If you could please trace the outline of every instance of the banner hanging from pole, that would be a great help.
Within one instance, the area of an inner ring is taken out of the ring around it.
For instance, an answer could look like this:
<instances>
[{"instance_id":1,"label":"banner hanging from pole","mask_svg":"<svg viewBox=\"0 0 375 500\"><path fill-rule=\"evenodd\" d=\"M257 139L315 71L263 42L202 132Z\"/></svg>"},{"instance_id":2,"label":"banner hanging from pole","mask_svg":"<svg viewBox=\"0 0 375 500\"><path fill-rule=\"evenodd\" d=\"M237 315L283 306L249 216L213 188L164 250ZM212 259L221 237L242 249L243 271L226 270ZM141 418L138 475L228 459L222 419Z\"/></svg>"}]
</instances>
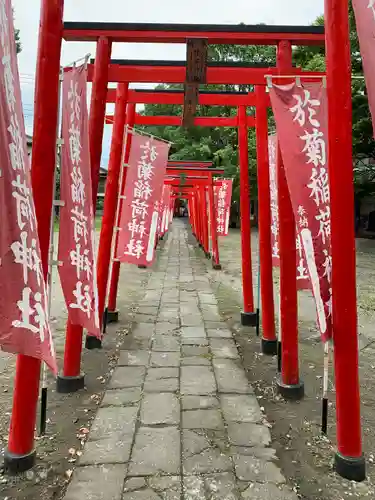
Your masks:
<instances>
[{"instance_id":1,"label":"banner hanging from pole","mask_svg":"<svg viewBox=\"0 0 375 500\"><path fill-rule=\"evenodd\" d=\"M352 3L355 15L357 29L366 85L369 104L372 117L373 129L373 134L375 138L375 0L352 0Z\"/></svg>"},{"instance_id":2,"label":"banner hanging from pole","mask_svg":"<svg viewBox=\"0 0 375 500\"><path fill-rule=\"evenodd\" d=\"M221 186L214 186L215 202L216 211L217 215L217 230L218 236L228 236L229 232L230 213L231 209L232 191L233 182L231 179L221 180Z\"/></svg>"},{"instance_id":3,"label":"banner hanging from pole","mask_svg":"<svg viewBox=\"0 0 375 500\"><path fill-rule=\"evenodd\" d=\"M87 97L87 69L85 65L65 72L62 93L62 136L63 140L61 174L61 198L64 204L60 212L59 245L58 255L60 279L71 323L81 326L89 331L91 335L101 338L99 323L96 269L94 246L94 213L92 205L92 190L89 147Z\"/></svg>"},{"instance_id":4,"label":"banner hanging from pole","mask_svg":"<svg viewBox=\"0 0 375 500\"><path fill-rule=\"evenodd\" d=\"M155 139L151 137L133 133L129 162L125 188L124 199L120 216L118 244L115 257L120 261L138 265L151 266L155 257L155 240L157 233L159 220L163 215L160 208L170 144Z\"/></svg>"},{"instance_id":5,"label":"banner hanging from pole","mask_svg":"<svg viewBox=\"0 0 375 500\"><path fill-rule=\"evenodd\" d=\"M275 118L278 138L283 158L284 167L297 227L297 234L300 238L300 243L304 251L312 291L316 304L318 324L323 342L332 336L331 319L331 281L332 263L330 245L331 226L330 207L330 198L327 159L327 105L326 90L322 82L299 85L295 84L280 86L273 85L270 89L271 103Z\"/></svg>"},{"instance_id":6,"label":"banner hanging from pole","mask_svg":"<svg viewBox=\"0 0 375 500\"><path fill-rule=\"evenodd\" d=\"M46 284L44 280L37 228L37 224L32 191L29 159L27 152L26 137L21 100L21 93L14 36L13 13L10 0L1 0L0 11L0 152L1 159L0 170L0 258L0 346L3 351L30 356L44 361L56 375L57 367L49 319Z\"/></svg>"},{"instance_id":7,"label":"banner hanging from pole","mask_svg":"<svg viewBox=\"0 0 375 500\"><path fill-rule=\"evenodd\" d=\"M271 235L272 257L273 267L280 267L279 240L279 222L278 199L277 176L277 158L278 150L277 135L271 135L268 140L269 148L270 189L271 211ZM311 288L310 283L310 279L307 271L307 267L305 255L303 251L298 230L296 230L296 270L297 290L303 290Z\"/></svg>"}]
</instances>

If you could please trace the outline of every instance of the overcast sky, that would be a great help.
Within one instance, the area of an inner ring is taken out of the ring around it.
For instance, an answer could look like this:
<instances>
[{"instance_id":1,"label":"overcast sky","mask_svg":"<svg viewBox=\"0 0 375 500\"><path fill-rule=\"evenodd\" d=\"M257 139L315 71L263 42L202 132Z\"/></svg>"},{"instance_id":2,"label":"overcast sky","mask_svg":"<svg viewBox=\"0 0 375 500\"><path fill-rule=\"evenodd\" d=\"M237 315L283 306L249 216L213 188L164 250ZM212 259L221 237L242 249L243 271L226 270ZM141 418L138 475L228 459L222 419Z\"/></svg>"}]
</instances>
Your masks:
<instances>
[{"instance_id":1,"label":"overcast sky","mask_svg":"<svg viewBox=\"0 0 375 500\"><path fill-rule=\"evenodd\" d=\"M186 0L65 0L64 20L68 21L139 22L217 24L255 24L259 23L289 25L300 25L311 24L317 16L323 13L324 0ZM40 8L40 0L13 0L15 15L15 25L19 29L23 49L18 58L26 124L28 134L32 129L33 94ZM117 44L113 45L112 58L144 59L161 59L180 60L185 59L185 46L177 44ZM95 55L95 44L87 43L63 42L62 57L62 65L67 64L89 53ZM104 157L107 157L110 126L106 126Z\"/></svg>"}]
</instances>

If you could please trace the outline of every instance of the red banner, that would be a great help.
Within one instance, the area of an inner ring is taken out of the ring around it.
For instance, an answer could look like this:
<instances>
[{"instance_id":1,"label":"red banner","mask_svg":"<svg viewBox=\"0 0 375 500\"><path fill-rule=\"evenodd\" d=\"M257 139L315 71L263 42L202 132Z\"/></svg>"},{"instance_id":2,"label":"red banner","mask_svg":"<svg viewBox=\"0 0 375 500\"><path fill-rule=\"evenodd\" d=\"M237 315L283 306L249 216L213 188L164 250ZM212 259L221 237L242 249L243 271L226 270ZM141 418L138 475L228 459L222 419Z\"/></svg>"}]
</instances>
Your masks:
<instances>
[{"instance_id":1,"label":"red banner","mask_svg":"<svg viewBox=\"0 0 375 500\"><path fill-rule=\"evenodd\" d=\"M161 227L161 219L163 214L160 209L163 186L170 145L164 142L156 140L152 137L144 136L134 133L132 140L125 189L125 197L120 216L120 230L116 257L122 262L146 266L152 265L155 257L155 241L159 222Z\"/></svg>"},{"instance_id":2,"label":"red banner","mask_svg":"<svg viewBox=\"0 0 375 500\"><path fill-rule=\"evenodd\" d=\"M1 239L0 284L0 348L7 352L27 355L44 361L57 374L57 368L49 320L47 294L43 275L37 229L37 224L31 186L30 167L27 151L26 138L21 101L21 94L14 38L13 14L10 0L1 0L0 5L0 152L1 159L0 170L1 219L0 226Z\"/></svg>"},{"instance_id":3,"label":"red banner","mask_svg":"<svg viewBox=\"0 0 375 500\"><path fill-rule=\"evenodd\" d=\"M368 100L372 116L374 135L375 133L375 0L352 0L352 3L355 14L357 30L359 41L366 83Z\"/></svg>"},{"instance_id":4,"label":"red banner","mask_svg":"<svg viewBox=\"0 0 375 500\"><path fill-rule=\"evenodd\" d=\"M169 222L170 216L169 210L170 206L171 186L169 185L164 185L163 188L162 198L161 213L161 234L163 235L168 231L170 220Z\"/></svg>"},{"instance_id":5,"label":"red banner","mask_svg":"<svg viewBox=\"0 0 375 500\"><path fill-rule=\"evenodd\" d=\"M327 160L327 105L326 90L321 82L305 84L299 87L295 84L281 87L274 85L270 90L271 101L276 123L287 181L296 220L297 230L306 259L312 292L316 303L318 324L324 342L331 337L331 273L332 265L330 247L331 222L330 215L330 199Z\"/></svg>"},{"instance_id":6,"label":"red banner","mask_svg":"<svg viewBox=\"0 0 375 500\"><path fill-rule=\"evenodd\" d=\"M218 236L228 236L229 230L229 226L231 206L232 194L232 189L233 181L229 179L221 180L221 186L214 186L215 200L216 209L217 217L217 230Z\"/></svg>"},{"instance_id":7,"label":"red banner","mask_svg":"<svg viewBox=\"0 0 375 500\"><path fill-rule=\"evenodd\" d=\"M64 143L62 151L61 180L61 199L64 203L60 213L59 248L58 254L60 279L71 323L80 325L88 330L90 334L100 338L95 257L94 250L94 219L92 203L92 192L89 147L87 99L87 69L83 66L64 73L64 77L62 97L62 136Z\"/></svg>"},{"instance_id":8,"label":"red banner","mask_svg":"<svg viewBox=\"0 0 375 500\"><path fill-rule=\"evenodd\" d=\"M271 234L272 256L273 264L276 268L280 265L279 244L279 223L278 200L277 173L278 144L276 135L269 136L269 158L270 180L271 217ZM310 289L310 281L307 270L306 259L302 247L299 234L297 229L296 234L296 247L297 253L296 268L297 290Z\"/></svg>"}]
</instances>

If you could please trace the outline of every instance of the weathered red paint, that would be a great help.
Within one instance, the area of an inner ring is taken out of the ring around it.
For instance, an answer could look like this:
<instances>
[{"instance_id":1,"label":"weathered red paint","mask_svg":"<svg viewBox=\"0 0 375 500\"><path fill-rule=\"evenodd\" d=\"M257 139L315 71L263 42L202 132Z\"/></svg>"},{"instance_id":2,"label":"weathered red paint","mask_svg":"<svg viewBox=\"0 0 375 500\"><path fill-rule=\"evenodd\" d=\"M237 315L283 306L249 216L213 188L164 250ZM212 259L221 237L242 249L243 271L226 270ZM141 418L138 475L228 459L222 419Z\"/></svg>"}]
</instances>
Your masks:
<instances>
[{"instance_id":1,"label":"weathered red paint","mask_svg":"<svg viewBox=\"0 0 375 500\"><path fill-rule=\"evenodd\" d=\"M331 223L333 334L334 348L337 425L337 445L339 453L345 457L361 458L362 452L358 366L357 314L356 305L356 262L355 251L352 141L351 72L351 67L347 0L325 0L325 17L327 29L326 48L328 106L328 128L329 132L328 157L331 204Z\"/></svg>"},{"instance_id":2,"label":"weathered red paint","mask_svg":"<svg viewBox=\"0 0 375 500\"><path fill-rule=\"evenodd\" d=\"M208 188L208 192L210 211L210 227L211 231L212 253L212 262L214 267L220 267L219 247L218 243L217 222L217 213L214 194L214 189L215 181L211 178Z\"/></svg>"},{"instance_id":3,"label":"weathered red paint","mask_svg":"<svg viewBox=\"0 0 375 500\"><path fill-rule=\"evenodd\" d=\"M63 25L63 12L64 4L63 0L42 0L36 75L35 114L33 136L32 165L31 174L34 199L44 278L47 280L50 239L50 228L54 187L54 174L56 163L56 137L58 118L58 95L60 59ZM12 414L7 452L17 456L27 455L33 452L34 446L34 432L39 391L40 361L34 358L19 355L17 359Z\"/></svg>"},{"instance_id":4,"label":"weathered red paint","mask_svg":"<svg viewBox=\"0 0 375 500\"><path fill-rule=\"evenodd\" d=\"M250 313L254 312L253 286L252 269L251 245L250 196L249 168L248 151L248 132L245 106L239 106L238 111L239 125L238 136L240 179L240 209L241 231L242 278L243 290L243 295L244 313Z\"/></svg>"},{"instance_id":5,"label":"weathered red paint","mask_svg":"<svg viewBox=\"0 0 375 500\"><path fill-rule=\"evenodd\" d=\"M260 281L261 287L261 299L262 335L265 340L270 341L276 340L273 286L272 259L271 234L270 183L268 152L268 121L266 101L266 93L264 87L256 87L255 92L257 98L256 115L257 166L258 176L258 214L259 236Z\"/></svg>"}]
</instances>

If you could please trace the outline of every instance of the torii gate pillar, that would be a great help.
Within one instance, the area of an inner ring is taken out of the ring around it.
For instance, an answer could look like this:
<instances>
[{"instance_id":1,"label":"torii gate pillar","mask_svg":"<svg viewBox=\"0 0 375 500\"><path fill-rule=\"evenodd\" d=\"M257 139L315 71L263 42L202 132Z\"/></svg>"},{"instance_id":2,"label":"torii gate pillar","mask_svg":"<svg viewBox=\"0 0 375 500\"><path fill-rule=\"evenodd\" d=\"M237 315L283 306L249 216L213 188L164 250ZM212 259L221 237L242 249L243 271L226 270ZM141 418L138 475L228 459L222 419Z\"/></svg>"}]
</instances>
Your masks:
<instances>
[{"instance_id":1,"label":"torii gate pillar","mask_svg":"<svg viewBox=\"0 0 375 500\"><path fill-rule=\"evenodd\" d=\"M41 7L36 79L37 83L36 92L31 176L38 229L44 278L47 279L49 264L50 230L53 200L54 184L54 174L56 162L56 135L58 120L58 108L60 60L63 26L63 0L42 0ZM41 363L38 359L18 354L17 360L13 399L13 405L8 445L4 458L4 468L12 473L23 472L30 469L35 464L34 434L37 405L39 394L39 384Z\"/></svg>"},{"instance_id":2,"label":"torii gate pillar","mask_svg":"<svg viewBox=\"0 0 375 500\"><path fill-rule=\"evenodd\" d=\"M268 149L268 121L265 86L258 86L255 88L257 108L256 109L256 129L258 185L259 229L259 246L260 272L261 298L261 311L262 337L262 353L270 355L277 355L277 341L275 333L275 319L274 306L273 283L271 236L270 179Z\"/></svg>"},{"instance_id":3,"label":"torii gate pillar","mask_svg":"<svg viewBox=\"0 0 375 500\"><path fill-rule=\"evenodd\" d=\"M240 175L240 210L241 232L242 273L243 293L243 298L244 308L241 314L241 323L245 326L256 326L257 320L257 314L254 310L251 246L251 230L250 193L249 171L248 150L248 132L246 106L241 105L238 109L238 139Z\"/></svg>"},{"instance_id":4,"label":"torii gate pillar","mask_svg":"<svg viewBox=\"0 0 375 500\"><path fill-rule=\"evenodd\" d=\"M357 314L356 305L356 268L354 222L354 202L352 148L351 64L348 13L348 0L325 0L326 50L328 109L328 158L331 207L332 292L332 310L336 398L337 424L337 452L335 458L336 471L348 480L363 481L366 477L365 462L362 449L358 363Z\"/></svg>"}]
</instances>

